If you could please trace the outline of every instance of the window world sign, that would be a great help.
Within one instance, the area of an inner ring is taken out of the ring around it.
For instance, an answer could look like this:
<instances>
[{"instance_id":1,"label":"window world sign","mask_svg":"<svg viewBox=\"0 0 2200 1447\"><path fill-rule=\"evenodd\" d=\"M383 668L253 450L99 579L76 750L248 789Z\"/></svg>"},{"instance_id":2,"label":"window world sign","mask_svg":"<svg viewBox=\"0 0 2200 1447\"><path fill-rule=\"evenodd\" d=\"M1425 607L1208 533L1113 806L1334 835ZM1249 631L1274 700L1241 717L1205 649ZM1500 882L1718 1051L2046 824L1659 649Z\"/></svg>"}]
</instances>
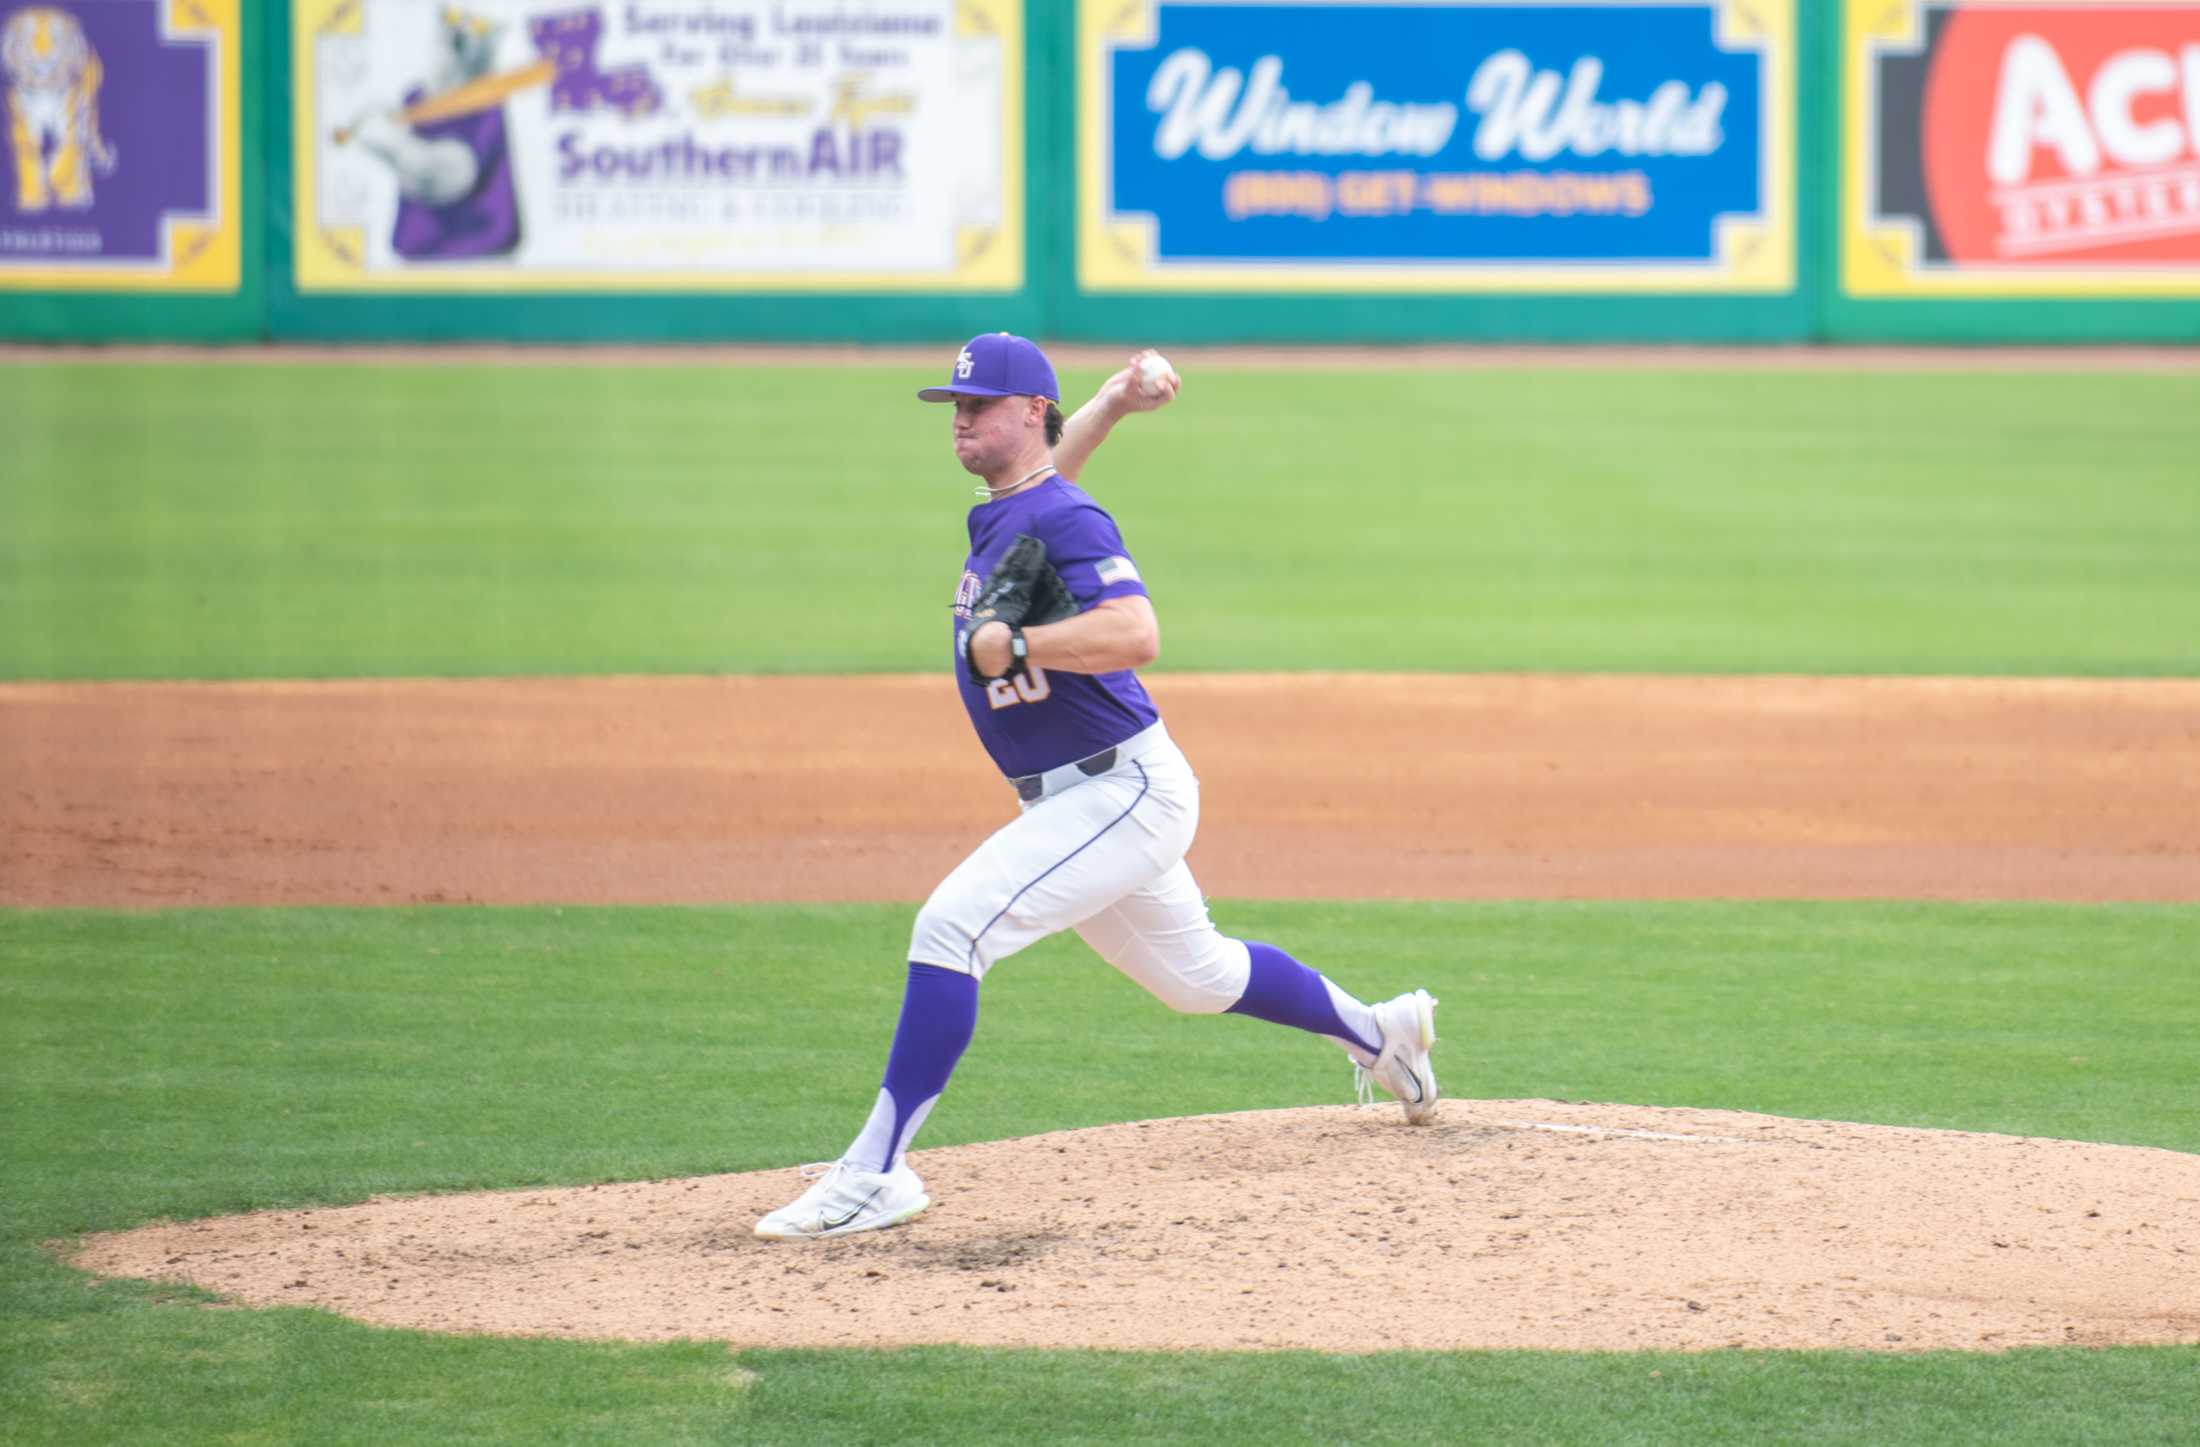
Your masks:
<instances>
[{"instance_id":1,"label":"window world sign","mask_svg":"<svg viewBox=\"0 0 2200 1447\"><path fill-rule=\"evenodd\" d=\"M1236 0L1079 0L1079 285L1094 291L1786 292L1795 286L1795 0L1574 0L1564 3L1435 0L1431 3L1240 3Z\"/></svg>"}]
</instances>

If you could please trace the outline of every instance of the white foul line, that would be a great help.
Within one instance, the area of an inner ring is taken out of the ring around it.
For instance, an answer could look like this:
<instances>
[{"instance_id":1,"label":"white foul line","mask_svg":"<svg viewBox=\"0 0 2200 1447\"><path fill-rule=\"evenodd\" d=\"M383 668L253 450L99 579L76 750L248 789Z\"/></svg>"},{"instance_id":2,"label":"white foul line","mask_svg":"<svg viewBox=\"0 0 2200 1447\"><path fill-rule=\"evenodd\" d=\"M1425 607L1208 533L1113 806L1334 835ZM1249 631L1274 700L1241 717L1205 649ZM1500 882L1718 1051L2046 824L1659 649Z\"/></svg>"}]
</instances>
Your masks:
<instances>
[{"instance_id":1,"label":"white foul line","mask_svg":"<svg viewBox=\"0 0 2200 1447\"><path fill-rule=\"evenodd\" d=\"M1509 1128L1589 1135L1611 1136L1690 1143L1755 1144L1738 1138L1670 1133L1654 1131L1554 1123L1500 1122L1502 1126Z\"/></svg>"}]
</instances>

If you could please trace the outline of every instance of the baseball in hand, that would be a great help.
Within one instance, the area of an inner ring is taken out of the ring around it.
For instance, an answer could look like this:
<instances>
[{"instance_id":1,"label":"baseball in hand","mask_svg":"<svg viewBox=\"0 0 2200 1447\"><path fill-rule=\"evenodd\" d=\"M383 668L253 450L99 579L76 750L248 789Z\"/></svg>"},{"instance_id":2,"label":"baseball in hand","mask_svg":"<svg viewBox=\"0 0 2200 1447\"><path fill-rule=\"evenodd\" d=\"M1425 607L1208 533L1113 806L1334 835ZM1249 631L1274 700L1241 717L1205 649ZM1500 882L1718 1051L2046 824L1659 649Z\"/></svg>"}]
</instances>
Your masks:
<instances>
[{"instance_id":1,"label":"baseball in hand","mask_svg":"<svg viewBox=\"0 0 2200 1447\"><path fill-rule=\"evenodd\" d=\"M1142 390L1150 395L1159 395L1164 392L1167 383L1177 379L1174 370L1166 358L1157 352L1149 352L1138 363L1138 377Z\"/></svg>"}]
</instances>

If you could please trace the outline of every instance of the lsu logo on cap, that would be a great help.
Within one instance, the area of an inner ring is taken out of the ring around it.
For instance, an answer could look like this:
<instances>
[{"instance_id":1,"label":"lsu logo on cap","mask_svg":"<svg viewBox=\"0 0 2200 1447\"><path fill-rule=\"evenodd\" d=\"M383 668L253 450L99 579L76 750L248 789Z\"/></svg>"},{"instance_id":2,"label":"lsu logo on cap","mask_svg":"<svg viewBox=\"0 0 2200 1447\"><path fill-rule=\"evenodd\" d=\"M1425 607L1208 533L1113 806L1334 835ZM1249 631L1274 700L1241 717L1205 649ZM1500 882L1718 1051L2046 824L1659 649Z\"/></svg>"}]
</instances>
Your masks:
<instances>
[{"instance_id":1,"label":"lsu logo on cap","mask_svg":"<svg viewBox=\"0 0 2200 1447\"><path fill-rule=\"evenodd\" d=\"M972 373L974 369L974 360L967 347L959 352L955 366L955 374L958 379L967 379Z\"/></svg>"}]
</instances>

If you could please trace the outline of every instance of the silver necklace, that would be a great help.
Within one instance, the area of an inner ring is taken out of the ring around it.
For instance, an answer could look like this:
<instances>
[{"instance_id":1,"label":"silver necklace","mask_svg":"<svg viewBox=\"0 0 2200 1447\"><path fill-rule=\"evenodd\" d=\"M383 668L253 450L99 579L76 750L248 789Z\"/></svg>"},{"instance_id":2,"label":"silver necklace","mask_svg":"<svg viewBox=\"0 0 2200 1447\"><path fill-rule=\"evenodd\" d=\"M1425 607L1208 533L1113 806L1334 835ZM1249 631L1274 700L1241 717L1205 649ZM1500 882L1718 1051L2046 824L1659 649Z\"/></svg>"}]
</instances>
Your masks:
<instances>
[{"instance_id":1,"label":"silver necklace","mask_svg":"<svg viewBox=\"0 0 2200 1447\"><path fill-rule=\"evenodd\" d=\"M1016 491L1033 479L1054 470L1053 464L1049 463L1040 466L1005 487L995 489L987 485L974 489L974 496L991 501Z\"/></svg>"}]
</instances>

